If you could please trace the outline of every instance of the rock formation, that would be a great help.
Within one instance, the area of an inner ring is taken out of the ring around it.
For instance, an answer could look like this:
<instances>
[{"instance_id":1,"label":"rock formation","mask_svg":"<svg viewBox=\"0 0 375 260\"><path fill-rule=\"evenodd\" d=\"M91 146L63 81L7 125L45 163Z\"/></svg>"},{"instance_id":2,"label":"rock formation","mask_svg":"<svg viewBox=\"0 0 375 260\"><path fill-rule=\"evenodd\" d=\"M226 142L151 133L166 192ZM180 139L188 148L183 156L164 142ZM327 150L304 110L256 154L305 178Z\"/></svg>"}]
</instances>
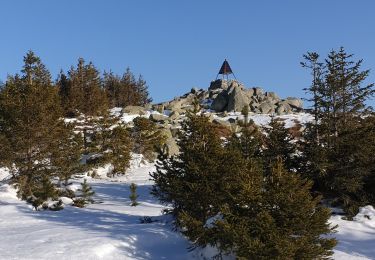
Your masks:
<instances>
[{"instance_id":1,"label":"rock formation","mask_svg":"<svg viewBox=\"0 0 375 260\"><path fill-rule=\"evenodd\" d=\"M169 102L165 102L161 104L154 105L154 109L160 109L161 106L164 109L170 110L181 114L190 109L195 98L199 99L204 108L219 112L230 111L240 112L244 106L248 105L251 113L274 114L280 115L295 112L299 112L303 110L303 103L301 99L293 97L287 97L286 99L282 99L274 92L266 92L260 87L247 88L242 84L236 80L228 80L217 79L219 80L212 81L207 91L200 89L193 88L190 93L188 93Z\"/></svg>"}]
</instances>

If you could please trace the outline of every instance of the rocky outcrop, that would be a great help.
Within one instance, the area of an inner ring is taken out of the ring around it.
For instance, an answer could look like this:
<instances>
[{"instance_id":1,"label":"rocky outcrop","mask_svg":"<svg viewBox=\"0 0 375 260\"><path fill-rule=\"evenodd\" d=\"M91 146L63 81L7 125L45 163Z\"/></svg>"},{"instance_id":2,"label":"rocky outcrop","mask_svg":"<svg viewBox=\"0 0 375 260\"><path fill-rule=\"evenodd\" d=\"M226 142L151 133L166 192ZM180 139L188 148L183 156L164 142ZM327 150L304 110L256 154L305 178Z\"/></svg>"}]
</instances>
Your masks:
<instances>
[{"instance_id":1,"label":"rocky outcrop","mask_svg":"<svg viewBox=\"0 0 375 260\"><path fill-rule=\"evenodd\" d=\"M209 95L213 100L210 108L217 112L230 111L234 111L238 112L242 110L244 106L248 105L251 112L256 113L265 113L263 114L275 113L279 115L289 113L294 111L298 112L302 110L303 103L301 99L292 97L283 100L274 92L265 92L262 88L258 87L247 89L236 80L227 81L223 80L217 80L210 83Z\"/></svg>"},{"instance_id":2,"label":"rocky outcrop","mask_svg":"<svg viewBox=\"0 0 375 260\"><path fill-rule=\"evenodd\" d=\"M134 115L139 114L143 115L146 110L146 108L141 106L126 106L123 110L122 112L129 114L133 114Z\"/></svg>"},{"instance_id":3,"label":"rocky outcrop","mask_svg":"<svg viewBox=\"0 0 375 260\"><path fill-rule=\"evenodd\" d=\"M242 84L236 80L228 80L217 79L219 80L212 81L207 91L202 89L192 88L190 92L182 96L177 97L170 101L154 105L154 107L162 112L161 110L165 109L176 113L171 113L171 120L175 120L178 116L183 114L187 111L192 109L194 100L199 100L203 108L212 110L216 112L234 111L239 112L243 109L244 106L249 106L251 113L262 113L267 114L274 113L280 115L295 112L303 111L303 103L301 99L292 97L282 99L274 92L267 92L263 89L259 87L247 88ZM157 121L160 119L155 119L153 120Z\"/></svg>"}]
</instances>

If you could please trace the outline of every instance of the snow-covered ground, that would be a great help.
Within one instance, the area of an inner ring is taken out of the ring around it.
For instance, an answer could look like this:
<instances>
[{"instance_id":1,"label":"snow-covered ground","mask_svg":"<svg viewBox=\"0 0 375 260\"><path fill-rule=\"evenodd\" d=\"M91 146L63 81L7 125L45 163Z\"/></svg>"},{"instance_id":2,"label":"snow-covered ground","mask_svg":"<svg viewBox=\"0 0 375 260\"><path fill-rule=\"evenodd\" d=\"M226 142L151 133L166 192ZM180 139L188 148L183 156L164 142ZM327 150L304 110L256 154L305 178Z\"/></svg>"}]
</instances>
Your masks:
<instances>
[{"instance_id":1,"label":"snow-covered ground","mask_svg":"<svg viewBox=\"0 0 375 260\"><path fill-rule=\"evenodd\" d=\"M149 193L152 183L149 179L149 172L154 171L154 166L149 164L138 167L134 164L127 176L120 177L113 179L88 179L96 193L95 198L96 203L82 209L67 205L63 211L35 211L23 201L17 199L15 189L7 184L0 184L0 259L129 259L202 259L201 252L189 252L188 248L190 244L183 236L173 230L168 218L161 215L162 206ZM362 209L353 222L342 220L340 216L333 216L330 220L334 225L339 224L338 231L335 235L339 242L335 250L334 259L375 259L375 209L369 206ZM136 207L129 206L129 186L132 182L137 184L140 205ZM140 224L140 217L149 216L157 222ZM6 178L7 172L0 168L0 180ZM78 179L76 185L83 179Z\"/></svg>"}]
</instances>

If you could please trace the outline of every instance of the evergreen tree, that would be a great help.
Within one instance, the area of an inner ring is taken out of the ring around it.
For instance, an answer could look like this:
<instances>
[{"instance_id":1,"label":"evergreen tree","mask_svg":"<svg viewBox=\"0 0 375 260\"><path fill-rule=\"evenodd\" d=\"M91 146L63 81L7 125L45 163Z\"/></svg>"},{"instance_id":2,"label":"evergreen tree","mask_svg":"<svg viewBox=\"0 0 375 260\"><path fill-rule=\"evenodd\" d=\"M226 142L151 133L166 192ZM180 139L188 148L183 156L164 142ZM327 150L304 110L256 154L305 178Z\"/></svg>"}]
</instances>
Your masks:
<instances>
[{"instance_id":1,"label":"evergreen tree","mask_svg":"<svg viewBox=\"0 0 375 260\"><path fill-rule=\"evenodd\" d=\"M125 72L121 77L110 72L108 73L104 73L104 88L106 89L111 106L122 107L131 105L138 106L144 106L152 101L149 95L147 83L140 74L137 80L136 80L134 75L128 67Z\"/></svg>"},{"instance_id":2,"label":"evergreen tree","mask_svg":"<svg viewBox=\"0 0 375 260\"><path fill-rule=\"evenodd\" d=\"M68 73L70 86L70 105L72 110L76 110L87 115L96 115L105 112L108 106L107 97L102 85L99 71L95 67L91 62L86 65L84 59L80 58L78 62L77 68L71 68ZM60 79L60 84L58 85L63 85Z\"/></svg>"},{"instance_id":3,"label":"evergreen tree","mask_svg":"<svg viewBox=\"0 0 375 260\"><path fill-rule=\"evenodd\" d=\"M255 124L251 119L251 122L246 123L246 125L242 127L241 131L237 135L237 133L233 134L228 143L227 147L231 149L238 149L244 158L248 160L255 159L261 159L263 151L262 145L263 147L264 138L262 134L259 129L259 127L255 125Z\"/></svg>"},{"instance_id":4,"label":"evergreen tree","mask_svg":"<svg viewBox=\"0 0 375 260\"><path fill-rule=\"evenodd\" d=\"M61 117L60 103L57 91L53 86L51 82L50 74L41 61L34 53L29 51L24 58L24 66L22 71L22 75L9 76L5 86L0 94L0 112L2 125L0 130L2 138L8 143L7 156L12 161L15 181L18 185L18 193L20 197L24 199L35 196L43 182L53 174L53 169L50 158L54 145L57 133L61 125L59 121Z\"/></svg>"},{"instance_id":5,"label":"evergreen tree","mask_svg":"<svg viewBox=\"0 0 375 260\"><path fill-rule=\"evenodd\" d=\"M219 162L223 155L224 149L218 136L215 131L215 127L206 117L190 114L188 120L182 123L182 130L179 136L178 143L180 147L180 153L176 156L170 158L165 150L161 151L156 167L156 172L150 174L155 183L152 190L152 194L159 198L161 202L173 205L172 209L167 211L172 213L176 218L178 226L181 221L182 212L188 212L190 216L203 223L211 216L217 214L217 207L213 207L214 201L220 201L217 192L220 181L223 175L222 167L226 165Z\"/></svg>"},{"instance_id":6,"label":"evergreen tree","mask_svg":"<svg viewBox=\"0 0 375 260\"><path fill-rule=\"evenodd\" d=\"M80 207L84 207L85 205L90 203L94 203L94 201L92 198L92 197L95 193L92 189L92 187L88 184L86 179L85 178L83 183L81 183L81 189L77 190L80 192L80 196L78 198L74 199L74 206Z\"/></svg>"},{"instance_id":7,"label":"evergreen tree","mask_svg":"<svg viewBox=\"0 0 375 260\"><path fill-rule=\"evenodd\" d=\"M286 128L283 122L280 122L272 118L269 127L265 128L266 133L265 142L265 148L263 152L264 159L266 167L276 160L278 157L282 159L285 166L288 171L293 171L297 168L296 161L296 146L292 136Z\"/></svg>"},{"instance_id":8,"label":"evergreen tree","mask_svg":"<svg viewBox=\"0 0 375 260\"><path fill-rule=\"evenodd\" d=\"M130 192L131 192L129 197L131 201L131 206L137 206L139 203L138 204L137 199L139 196L137 194L137 185L135 183L131 183L130 188Z\"/></svg>"},{"instance_id":9,"label":"evergreen tree","mask_svg":"<svg viewBox=\"0 0 375 260\"><path fill-rule=\"evenodd\" d=\"M163 136L161 130L157 129L157 125L152 121L146 118L138 117L133 120L134 126L132 130L131 136L134 142L133 152L139 154L143 154L146 159L150 161L155 160L155 156L156 148L161 147L165 141L165 137Z\"/></svg>"},{"instance_id":10,"label":"evergreen tree","mask_svg":"<svg viewBox=\"0 0 375 260\"><path fill-rule=\"evenodd\" d=\"M234 201L222 207L222 217L214 222L212 230L219 234L218 246L228 251L234 251L238 259L327 259L332 253L332 249L336 244L335 239L322 237L322 234L330 234L333 230L327 222L330 216L330 210L319 206L321 197L313 198L310 194L311 182L302 180L299 176L293 173L286 172L283 168L281 159L272 168L270 175L262 180L263 185L254 187L254 182L250 183L242 182L238 192L239 196L233 196Z\"/></svg>"},{"instance_id":11,"label":"evergreen tree","mask_svg":"<svg viewBox=\"0 0 375 260\"><path fill-rule=\"evenodd\" d=\"M80 162L81 157L84 151L83 146L83 141L81 136L74 133L74 126L63 122L62 121L60 126L56 133L57 137L54 141L54 145L55 149L51 150L51 162L54 167L54 175L59 178L60 183L61 183L65 186L69 185L69 181L70 177L84 169Z\"/></svg>"},{"instance_id":12,"label":"evergreen tree","mask_svg":"<svg viewBox=\"0 0 375 260\"><path fill-rule=\"evenodd\" d=\"M114 168L112 172L112 176L119 174L125 174L125 172L130 165L131 155L133 144L128 129L115 118L109 115L109 113L105 113L102 117L92 121L95 130L94 131L92 143L89 151L94 154L97 159L94 161L97 167L108 163L112 164Z\"/></svg>"},{"instance_id":13,"label":"evergreen tree","mask_svg":"<svg viewBox=\"0 0 375 260\"><path fill-rule=\"evenodd\" d=\"M324 78L325 69L323 63L319 61L319 54L315 52L309 52L303 56L305 61L301 63L302 67L307 68L311 70L312 82L310 87L303 89L308 93L312 95L311 99L307 99L307 101L312 102L313 106L312 113L314 116L314 136L317 143L319 143L319 128L316 126L321 118L323 98L324 81L323 76Z\"/></svg>"},{"instance_id":14,"label":"evergreen tree","mask_svg":"<svg viewBox=\"0 0 375 260\"><path fill-rule=\"evenodd\" d=\"M314 176L315 183L314 187L338 204L344 207L345 211L351 215L355 214L359 206L364 203L364 181L371 172L368 157L368 145L362 142L370 139L371 134L363 130L365 125L363 120L371 109L364 102L375 94L374 84L368 84L364 83L369 74L369 70L361 70L362 60L356 61L352 60L353 55L345 52L344 48L340 48L339 51L331 51L325 61L325 69L319 77L318 87L314 88L317 99L313 99L317 111L315 115L317 123L308 130L316 132L314 137L305 134L305 144L301 144L303 157L300 169L305 168L308 174ZM314 62L318 63L316 56Z\"/></svg>"},{"instance_id":15,"label":"evergreen tree","mask_svg":"<svg viewBox=\"0 0 375 260\"><path fill-rule=\"evenodd\" d=\"M174 157L169 157L165 151L161 151L158 158L157 169L151 176L155 182L152 192L161 202L172 205L172 209L166 211L176 216L176 224L181 230L193 243L193 247L212 245L218 248L221 254L233 252L240 259L309 259L324 258L332 253L331 250L335 243L334 239L322 238L321 234L328 234L332 231L327 222L330 214L328 210L319 206L320 198L313 198L310 194L311 182L304 181L295 174L288 173L283 169L281 161L267 174L263 173L263 168L251 157L246 149L235 148L238 141L231 141L224 147L213 126L204 116L198 116L190 114L188 120L184 123L178 143L180 147L180 154Z\"/></svg>"}]
</instances>

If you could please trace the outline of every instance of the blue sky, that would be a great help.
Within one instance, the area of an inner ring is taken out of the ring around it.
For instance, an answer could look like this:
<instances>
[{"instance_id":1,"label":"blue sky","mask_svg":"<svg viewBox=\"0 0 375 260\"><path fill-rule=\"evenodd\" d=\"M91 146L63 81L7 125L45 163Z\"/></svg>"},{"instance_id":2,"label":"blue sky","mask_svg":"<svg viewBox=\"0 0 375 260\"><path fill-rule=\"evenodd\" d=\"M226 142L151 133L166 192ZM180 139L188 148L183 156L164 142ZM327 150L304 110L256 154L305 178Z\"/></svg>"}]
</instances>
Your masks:
<instances>
[{"instance_id":1,"label":"blue sky","mask_svg":"<svg viewBox=\"0 0 375 260\"><path fill-rule=\"evenodd\" d=\"M349 53L354 53L356 59L364 58L364 68L373 70L368 81L375 82L375 0L352 1L346 0L316 0L312 1L290 0L239 1L203 0L180 1L164 0L136 0L132 1L106 0L69 0L61 1L39 0L2 0L0 4L1 16L0 31L0 80L5 81L7 74L13 74L21 69L23 56L29 49L34 50L39 55L55 77L60 69L67 70L76 63L79 57L92 62L102 71L111 70L121 74L128 66L137 74L141 73L148 83L151 95L155 101L167 100L187 92L193 87L207 88L216 75L223 60L228 59L238 79L248 86L260 86L269 91L275 91L281 96L304 96L303 88L310 84L309 72L300 67L299 63L302 59L302 55L308 51L316 51L324 57L331 50L344 46Z\"/></svg>"}]
</instances>

